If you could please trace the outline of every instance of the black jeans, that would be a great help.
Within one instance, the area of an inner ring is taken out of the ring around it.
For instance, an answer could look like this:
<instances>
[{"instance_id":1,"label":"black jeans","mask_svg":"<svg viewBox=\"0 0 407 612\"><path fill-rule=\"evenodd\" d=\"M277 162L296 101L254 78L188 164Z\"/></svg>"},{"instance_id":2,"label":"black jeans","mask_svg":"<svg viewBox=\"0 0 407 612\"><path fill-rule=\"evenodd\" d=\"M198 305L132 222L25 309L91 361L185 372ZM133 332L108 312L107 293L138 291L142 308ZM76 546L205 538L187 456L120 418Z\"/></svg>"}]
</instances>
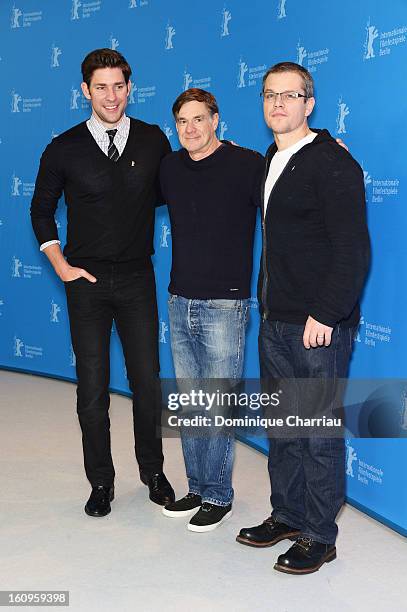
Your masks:
<instances>
[{"instance_id":1,"label":"black jeans","mask_svg":"<svg viewBox=\"0 0 407 612\"><path fill-rule=\"evenodd\" d=\"M302 535L327 544L334 543L337 535L336 516L344 501L345 473L345 456L344 439L340 437L288 438L270 440L269 459L269 471L272 489L271 500L275 519L301 530ZM290 393L290 411L293 415L309 416L309 396L306 415L302 415L301 406L302 399L300 387L294 379L329 379L328 388L333 389L337 380L346 378L353 345L354 328L343 328L339 325L334 328L330 346L305 349L302 339L304 326L275 321L263 321L260 328L259 345L261 378L285 379ZM329 402L325 402L324 414L331 416ZM315 386L315 393L323 387L323 381ZM321 407L321 398L316 395L315 402Z\"/></svg>"},{"instance_id":2,"label":"black jeans","mask_svg":"<svg viewBox=\"0 0 407 612\"><path fill-rule=\"evenodd\" d=\"M110 341L112 325L114 320L122 344L129 383L133 396L133 417L136 455L140 471L147 477L162 470L163 460L161 438L159 432L161 405L158 348L158 322L154 274L152 266L137 271L125 272L113 264L107 271L97 275L97 282L93 284L83 278L65 284L73 348L76 356L76 366L78 382L77 393L77 408L82 435L85 471L92 486L111 486L115 473L111 454L109 408L110 352Z\"/></svg>"}]
</instances>

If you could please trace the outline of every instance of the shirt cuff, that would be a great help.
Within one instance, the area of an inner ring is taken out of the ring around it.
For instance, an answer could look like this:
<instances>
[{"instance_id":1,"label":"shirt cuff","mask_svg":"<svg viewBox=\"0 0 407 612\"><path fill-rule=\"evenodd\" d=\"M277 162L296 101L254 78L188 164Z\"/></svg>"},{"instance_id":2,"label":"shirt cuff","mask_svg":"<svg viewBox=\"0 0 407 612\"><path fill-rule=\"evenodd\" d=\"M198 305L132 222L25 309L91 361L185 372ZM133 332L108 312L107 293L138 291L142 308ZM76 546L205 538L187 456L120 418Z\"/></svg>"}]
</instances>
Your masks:
<instances>
[{"instance_id":1,"label":"shirt cuff","mask_svg":"<svg viewBox=\"0 0 407 612\"><path fill-rule=\"evenodd\" d=\"M55 244L60 244L60 241L58 240L51 240L46 242L40 245L40 251L44 251L48 246Z\"/></svg>"}]
</instances>

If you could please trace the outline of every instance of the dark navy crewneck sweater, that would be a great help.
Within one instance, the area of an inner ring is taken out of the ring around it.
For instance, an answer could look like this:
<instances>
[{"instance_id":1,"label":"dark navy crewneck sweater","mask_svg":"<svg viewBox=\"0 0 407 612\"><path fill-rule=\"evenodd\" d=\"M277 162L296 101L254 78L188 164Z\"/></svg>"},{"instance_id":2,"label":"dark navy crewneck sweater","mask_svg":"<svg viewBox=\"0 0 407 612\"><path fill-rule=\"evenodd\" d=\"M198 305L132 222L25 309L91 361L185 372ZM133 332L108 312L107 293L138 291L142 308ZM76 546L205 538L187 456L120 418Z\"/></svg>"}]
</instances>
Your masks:
<instances>
[{"instance_id":1,"label":"dark navy crewneck sweater","mask_svg":"<svg viewBox=\"0 0 407 612\"><path fill-rule=\"evenodd\" d=\"M168 205L172 231L172 265L169 289L170 293L193 299L242 299L250 297L250 285L252 270L252 257L256 212L260 197L260 184L264 168L264 158L256 152L226 143L221 145L213 154L199 161L193 161L185 149L172 153L162 161L160 174L161 190Z\"/></svg>"}]
</instances>

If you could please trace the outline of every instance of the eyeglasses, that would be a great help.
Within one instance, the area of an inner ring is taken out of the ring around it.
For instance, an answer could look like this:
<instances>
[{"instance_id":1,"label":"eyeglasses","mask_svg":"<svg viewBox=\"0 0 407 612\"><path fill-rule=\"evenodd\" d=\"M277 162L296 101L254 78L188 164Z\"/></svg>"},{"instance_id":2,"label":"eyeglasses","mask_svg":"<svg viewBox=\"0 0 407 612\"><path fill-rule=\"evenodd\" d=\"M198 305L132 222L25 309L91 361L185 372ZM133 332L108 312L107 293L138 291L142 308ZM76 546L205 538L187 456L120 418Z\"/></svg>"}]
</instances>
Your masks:
<instances>
[{"instance_id":1,"label":"eyeglasses","mask_svg":"<svg viewBox=\"0 0 407 612\"><path fill-rule=\"evenodd\" d=\"M307 96L298 92L294 91L276 92L268 91L264 91L260 93L260 97L262 97L264 101L269 102L273 102L277 101L280 96L282 103L290 103L300 98L307 98Z\"/></svg>"}]
</instances>

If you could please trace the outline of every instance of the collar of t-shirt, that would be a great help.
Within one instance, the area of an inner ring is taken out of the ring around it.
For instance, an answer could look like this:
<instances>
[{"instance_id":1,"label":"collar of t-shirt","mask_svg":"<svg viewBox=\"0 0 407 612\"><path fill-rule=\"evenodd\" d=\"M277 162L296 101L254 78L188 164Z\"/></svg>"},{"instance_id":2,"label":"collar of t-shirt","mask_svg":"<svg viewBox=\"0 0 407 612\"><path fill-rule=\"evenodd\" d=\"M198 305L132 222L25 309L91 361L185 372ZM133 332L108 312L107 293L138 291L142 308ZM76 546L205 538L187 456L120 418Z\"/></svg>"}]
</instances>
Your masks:
<instances>
[{"instance_id":1,"label":"collar of t-shirt","mask_svg":"<svg viewBox=\"0 0 407 612\"><path fill-rule=\"evenodd\" d=\"M310 132L309 134L289 147L281 151L276 152L271 161L265 185L264 200L264 216L266 215L267 207L271 192L276 182L280 176L292 155L294 154L307 144L313 141L318 134L314 132Z\"/></svg>"},{"instance_id":2,"label":"collar of t-shirt","mask_svg":"<svg viewBox=\"0 0 407 612\"><path fill-rule=\"evenodd\" d=\"M130 129L130 118L124 114L116 126L110 128L106 128L96 117L93 113L90 118L86 123L88 128L99 147L106 155L108 154L109 142L109 137L107 133L107 129L117 129L117 132L114 139L114 143L118 149L119 155L121 155L126 145Z\"/></svg>"}]
</instances>

